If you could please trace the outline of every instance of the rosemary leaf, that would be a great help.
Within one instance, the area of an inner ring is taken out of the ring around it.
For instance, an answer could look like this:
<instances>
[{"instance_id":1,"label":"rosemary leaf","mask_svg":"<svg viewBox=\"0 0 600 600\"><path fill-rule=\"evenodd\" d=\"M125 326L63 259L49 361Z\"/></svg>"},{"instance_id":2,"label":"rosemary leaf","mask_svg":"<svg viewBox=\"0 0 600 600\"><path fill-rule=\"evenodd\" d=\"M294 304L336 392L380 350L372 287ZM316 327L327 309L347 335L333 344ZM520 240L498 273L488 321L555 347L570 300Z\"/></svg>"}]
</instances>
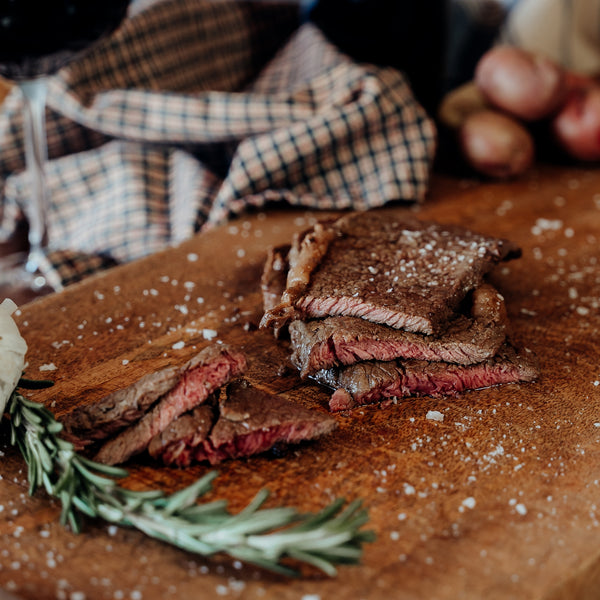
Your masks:
<instances>
[{"instance_id":1,"label":"rosemary leaf","mask_svg":"<svg viewBox=\"0 0 600 600\"><path fill-rule=\"evenodd\" d=\"M315 554L306 553L301 550L293 549L295 550L290 551L290 556L297 560L311 564L331 576L335 576L336 572L335 568L331 565L330 561Z\"/></svg>"},{"instance_id":2,"label":"rosemary leaf","mask_svg":"<svg viewBox=\"0 0 600 600\"><path fill-rule=\"evenodd\" d=\"M287 576L297 575L296 571L282 561L286 558L311 565L331 576L336 574L335 564L360 562L363 544L373 540L373 533L362 529L369 517L359 501L351 502L343 509L345 500L338 499L316 514L302 514L292 507L262 508L270 493L262 489L243 510L236 514L228 513L226 500L218 500L202 504L197 501L212 489L212 483L218 474L211 471L186 488L167 496L160 490L134 491L119 486L117 480L128 475L125 469L100 464L77 453L71 443L59 437L62 427L47 408L24 397L15 389L6 407L10 417L11 443L19 449L27 464L31 495L42 485L48 494L59 499L62 505L60 523L69 525L76 534L82 530L82 517L99 518L118 525L136 528L147 535L192 553L208 556L221 552L235 558ZM23 387L36 388L36 383L22 379Z\"/></svg>"},{"instance_id":3,"label":"rosemary leaf","mask_svg":"<svg viewBox=\"0 0 600 600\"><path fill-rule=\"evenodd\" d=\"M171 495L169 499L165 504L163 508L164 514L169 515L181 511L195 504L197 498L207 492L210 488L211 482L218 474L213 471L186 488Z\"/></svg>"}]
</instances>

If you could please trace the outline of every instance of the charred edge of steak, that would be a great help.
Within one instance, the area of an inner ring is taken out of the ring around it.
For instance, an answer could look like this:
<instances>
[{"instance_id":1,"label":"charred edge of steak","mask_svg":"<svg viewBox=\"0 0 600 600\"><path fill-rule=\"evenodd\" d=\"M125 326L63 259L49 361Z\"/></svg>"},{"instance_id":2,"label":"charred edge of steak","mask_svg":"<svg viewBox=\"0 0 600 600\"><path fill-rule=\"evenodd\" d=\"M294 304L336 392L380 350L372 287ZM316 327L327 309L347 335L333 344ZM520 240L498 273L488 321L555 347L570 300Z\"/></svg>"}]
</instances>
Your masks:
<instances>
[{"instance_id":1,"label":"charred edge of steak","mask_svg":"<svg viewBox=\"0 0 600 600\"><path fill-rule=\"evenodd\" d=\"M173 421L167 430L150 442L149 451L152 456L170 465L183 467L195 462L207 461L215 465L225 459L244 457L264 452L281 443L292 444L315 439L330 432L337 426L337 422L329 415L316 411L309 410L297 404L255 388L243 379L228 385L211 417L197 414L197 408L192 415L186 414ZM212 419L212 426L207 429L207 425Z\"/></svg>"},{"instance_id":2,"label":"charred edge of steak","mask_svg":"<svg viewBox=\"0 0 600 600\"><path fill-rule=\"evenodd\" d=\"M288 255L291 248L291 244L287 244L271 248L268 251L266 262L261 277L261 287L263 302L263 310L268 311L275 307L280 303L282 295L285 290L287 278L288 266Z\"/></svg>"},{"instance_id":3,"label":"charred edge of steak","mask_svg":"<svg viewBox=\"0 0 600 600\"><path fill-rule=\"evenodd\" d=\"M348 214L331 224L316 226L313 235L305 234L300 243L295 239L288 256L289 267L286 285L279 304L265 311L261 325L282 327L292 320L333 316L354 316L400 329L431 335L440 333L453 313L471 290L479 286L485 275L497 262L520 256L520 248L507 240L482 235L461 227L441 225L407 216L394 219L374 212Z\"/></svg>"},{"instance_id":4,"label":"charred edge of steak","mask_svg":"<svg viewBox=\"0 0 600 600\"><path fill-rule=\"evenodd\" d=\"M479 389L508 383L531 382L537 378L538 370L533 357L518 353L508 342L496 356L474 365L461 365L413 360L384 362L378 361L363 362L352 366L321 371L314 375L315 380L334 389L329 405L331 411L347 410L362 405L377 403L387 399L412 396L455 396L465 391Z\"/></svg>"},{"instance_id":5,"label":"charred edge of steak","mask_svg":"<svg viewBox=\"0 0 600 600\"><path fill-rule=\"evenodd\" d=\"M269 249L266 261L261 278L261 288L263 303L263 310L266 312L270 311L279 305L286 287L288 267L288 256L292 245L286 244ZM285 328L273 325L274 334L276 338L280 337Z\"/></svg>"},{"instance_id":6,"label":"charred edge of steak","mask_svg":"<svg viewBox=\"0 0 600 600\"><path fill-rule=\"evenodd\" d=\"M354 317L332 317L319 321L294 321L289 326L292 349L291 361L300 371L303 378L323 369L369 360L389 361L398 358L404 358L465 364L477 363L495 355L506 338L507 316L502 296L490 284L485 284L471 293L470 316L460 315L452 320L443 334L435 337L396 329Z\"/></svg>"},{"instance_id":7,"label":"charred edge of steak","mask_svg":"<svg viewBox=\"0 0 600 600\"><path fill-rule=\"evenodd\" d=\"M210 394L244 371L246 367L246 360L244 355L225 346L211 346L206 354L199 355L190 361L191 366L183 372L176 385L163 396L136 422L120 432L117 436L110 439L101 447L95 458L99 462L107 464L121 464L132 456L145 450L152 439L161 432L177 417L206 401Z\"/></svg>"},{"instance_id":8,"label":"charred edge of steak","mask_svg":"<svg viewBox=\"0 0 600 600\"><path fill-rule=\"evenodd\" d=\"M318 222L312 229L295 235L287 256L287 269L285 286L277 304L266 310L260 324L260 328L273 327L280 328L295 317L296 313L294 306L296 302L305 291L309 283L312 272L317 268L326 254L330 243L338 234L329 222Z\"/></svg>"}]
</instances>

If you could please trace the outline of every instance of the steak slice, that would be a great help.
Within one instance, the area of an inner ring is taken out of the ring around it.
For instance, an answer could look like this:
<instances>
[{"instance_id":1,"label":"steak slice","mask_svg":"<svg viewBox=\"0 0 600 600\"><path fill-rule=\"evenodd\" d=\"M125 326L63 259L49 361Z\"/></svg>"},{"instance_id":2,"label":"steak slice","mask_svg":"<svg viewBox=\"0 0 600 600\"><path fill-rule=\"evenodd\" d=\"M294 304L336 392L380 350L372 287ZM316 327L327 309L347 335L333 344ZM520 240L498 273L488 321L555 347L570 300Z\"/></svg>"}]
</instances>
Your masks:
<instances>
[{"instance_id":1,"label":"steak slice","mask_svg":"<svg viewBox=\"0 0 600 600\"><path fill-rule=\"evenodd\" d=\"M79 449L89 445L99 440L105 439L140 419L152 404L176 385L183 372L192 367L193 359L182 367L178 366L168 367L146 375L128 387L116 391L106 396L96 403L80 406L61 418L64 428L64 435L75 443Z\"/></svg>"},{"instance_id":2,"label":"steak slice","mask_svg":"<svg viewBox=\"0 0 600 600\"><path fill-rule=\"evenodd\" d=\"M484 284L472 292L471 316L460 315L452 321L444 333L436 337L400 330L354 317L330 317L320 321L315 320L306 322L297 320L290 323L289 328L293 352L291 358L292 362L300 371L303 379L319 370L342 365L350 365L363 360L389 361L398 358L411 358L430 361L443 361L461 364L473 364L494 356L505 340L507 325L507 316L502 296L489 284Z\"/></svg>"},{"instance_id":3,"label":"steak slice","mask_svg":"<svg viewBox=\"0 0 600 600\"><path fill-rule=\"evenodd\" d=\"M288 257L289 266L285 290L278 305L265 311L261 327L273 326L279 328L293 320L337 316L353 316L399 329L426 334L439 334L469 291L480 285L484 276L497 262L520 256L520 249L509 241L482 235L460 227L419 220L410 215L395 218L378 212L348 214L333 222L317 224L312 230L294 238Z\"/></svg>"},{"instance_id":4,"label":"steak slice","mask_svg":"<svg viewBox=\"0 0 600 600\"><path fill-rule=\"evenodd\" d=\"M154 437L148 445L148 452L154 458L161 458L165 464L184 467L191 464L194 459L193 455L195 448L202 444L207 439L216 419L215 408L207 402L174 419L165 430Z\"/></svg>"},{"instance_id":5,"label":"steak slice","mask_svg":"<svg viewBox=\"0 0 600 600\"><path fill-rule=\"evenodd\" d=\"M155 458L161 458L167 465L186 466L195 461L207 461L214 465L226 459L244 457L264 452L278 443L291 444L314 439L330 432L338 425L335 419L329 415L319 411L314 411L292 402L253 387L245 380L238 380L229 384L220 399L217 410L218 417L200 411L204 406L178 418L161 434L151 441L148 452ZM207 432L207 424L216 420L213 427Z\"/></svg>"},{"instance_id":6,"label":"steak slice","mask_svg":"<svg viewBox=\"0 0 600 600\"><path fill-rule=\"evenodd\" d=\"M348 367L334 368L320 371L313 377L319 382L335 389L329 401L330 411L338 411L351 409L361 405L376 403L388 399L412 396L455 396L467 390L479 389L501 384L533 381L538 375L537 368L532 359L518 354L507 342L496 356L474 365L461 365L414 360L376 361L362 362Z\"/></svg>"},{"instance_id":7,"label":"steak slice","mask_svg":"<svg viewBox=\"0 0 600 600\"><path fill-rule=\"evenodd\" d=\"M105 442L94 459L105 464L118 464L126 461L132 456L145 450L153 437L160 433L178 416L203 403L211 393L225 384L231 379L240 375L246 369L246 360L244 355L224 345L214 345L206 348L190 361L181 372L177 383L158 400L140 419L118 433L118 435Z\"/></svg>"}]
</instances>

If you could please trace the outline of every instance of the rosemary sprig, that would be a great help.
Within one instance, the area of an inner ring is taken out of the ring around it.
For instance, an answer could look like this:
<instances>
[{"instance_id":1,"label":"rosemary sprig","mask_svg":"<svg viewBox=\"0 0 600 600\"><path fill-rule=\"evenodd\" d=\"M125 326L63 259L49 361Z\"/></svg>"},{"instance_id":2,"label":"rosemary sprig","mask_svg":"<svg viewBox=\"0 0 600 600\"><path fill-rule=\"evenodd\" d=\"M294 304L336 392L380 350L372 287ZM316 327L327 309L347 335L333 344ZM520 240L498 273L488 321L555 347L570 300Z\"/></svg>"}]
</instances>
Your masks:
<instances>
[{"instance_id":1,"label":"rosemary sprig","mask_svg":"<svg viewBox=\"0 0 600 600\"><path fill-rule=\"evenodd\" d=\"M11 443L19 448L28 466L29 493L33 494L40 486L62 502L61 523L68 524L75 533L81 530L83 517L101 518L111 523L136 528L151 537L171 544L189 552L206 556L221 553L284 575L296 575L297 571L282 562L286 558L310 564L331 576L336 574L335 564L356 563L361 559L362 543L373 540L373 533L362 529L369 517L359 501L351 502L343 509L344 499L338 499L317 514L302 514L293 508L261 508L268 496L268 490L261 490L245 509L235 515L228 512L225 500L200 504L196 501L209 491L217 473L210 472L185 489L167 496L161 490L131 491L118 485L116 479L127 476L126 470L92 461L77 453L71 443L59 437L62 427L47 408L26 398L15 390L9 399L7 411L10 416ZM23 388L31 382L22 380Z\"/></svg>"}]
</instances>

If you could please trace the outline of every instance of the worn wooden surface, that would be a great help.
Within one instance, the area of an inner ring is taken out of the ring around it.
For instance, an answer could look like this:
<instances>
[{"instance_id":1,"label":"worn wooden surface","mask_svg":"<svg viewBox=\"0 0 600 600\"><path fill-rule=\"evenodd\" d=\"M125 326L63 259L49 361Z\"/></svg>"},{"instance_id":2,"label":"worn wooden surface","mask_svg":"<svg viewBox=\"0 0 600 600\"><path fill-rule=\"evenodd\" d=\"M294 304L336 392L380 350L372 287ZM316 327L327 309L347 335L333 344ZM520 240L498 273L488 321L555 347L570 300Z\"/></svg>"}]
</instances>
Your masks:
<instances>
[{"instance_id":1,"label":"worn wooden surface","mask_svg":"<svg viewBox=\"0 0 600 600\"><path fill-rule=\"evenodd\" d=\"M492 278L505 296L516 341L538 354L542 374L536 384L507 386L468 393L457 399L409 399L384 409L371 407L336 416L340 426L332 436L278 458L259 457L222 464L212 497L228 497L233 511L239 509L263 486L272 490L271 505L290 504L315 511L337 496L365 499L378 541L366 546L362 565L341 568L336 579L308 570L301 579L291 581L223 558L201 559L150 540L134 531L89 522L83 534L74 535L57 524L59 506L41 493L29 499L23 463L4 436L0 438L0 586L24 598L147 599L217 597L272 599L334 598L521 599L597 598L600 585L600 363L598 359L600 278L598 243L600 234L600 171L544 168L520 182L493 185L438 177L420 215L444 222L461 223L483 232L511 238L523 246L523 258L499 268ZM163 364L182 361L206 343L205 334L214 329L218 337L244 349L250 357L249 376L255 384L324 411L328 393L280 368L287 360L286 349L267 332L254 330L261 314L258 282L267 246L288 240L292 233L308 225L316 215L297 211L255 215L201 236L180 247L93 278L62 293L26 305L18 319L30 347L28 376L54 378L55 387L29 395L50 405L59 417L78 403L89 402ZM184 470L160 468L144 458L129 463L131 487L177 490L208 470L204 465ZM430 409L443 413L442 423L425 418Z\"/></svg>"}]
</instances>

